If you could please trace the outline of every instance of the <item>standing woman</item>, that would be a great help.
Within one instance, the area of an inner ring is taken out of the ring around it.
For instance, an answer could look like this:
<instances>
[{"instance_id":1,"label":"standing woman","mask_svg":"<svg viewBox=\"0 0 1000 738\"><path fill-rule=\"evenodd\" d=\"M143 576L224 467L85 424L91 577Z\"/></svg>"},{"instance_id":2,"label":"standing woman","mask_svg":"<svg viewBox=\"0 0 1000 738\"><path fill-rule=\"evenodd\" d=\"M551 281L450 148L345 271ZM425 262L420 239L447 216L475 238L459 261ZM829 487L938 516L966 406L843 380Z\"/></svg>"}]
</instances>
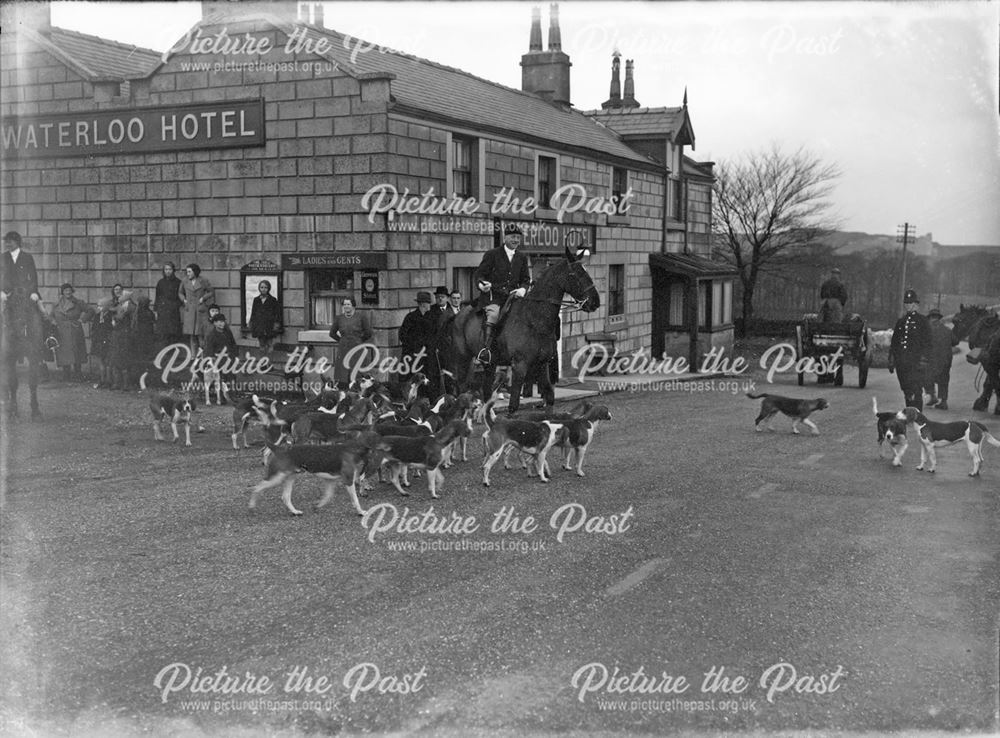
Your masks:
<instances>
[{"instance_id":1,"label":"standing woman","mask_svg":"<svg viewBox=\"0 0 1000 738\"><path fill-rule=\"evenodd\" d=\"M359 359L368 361L368 349L363 350L360 357L356 354L349 365L344 363L344 358L351 349L363 343L370 341L373 336L370 317L367 313L360 313L356 311L354 299L350 297L345 297L342 302L342 312L335 317L329 334L331 338L338 340L338 359L334 367L334 379L338 384L346 387L351 381L351 368L359 363Z\"/></svg>"},{"instance_id":2,"label":"standing woman","mask_svg":"<svg viewBox=\"0 0 1000 738\"><path fill-rule=\"evenodd\" d=\"M64 283L61 287L61 297L52 310L57 329L59 345L56 351L57 365L62 368L66 379L82 379L81 366L88 359L82 322L90 319L93 313L87 304L74 296L74 289L70 283Z\"/></svg>"},{"instance_id":3,"label":"standing woman","mask_svg":"<svg viewBox=\"0 0 1000 738\"><path fill-rule=\"evenodd\" d=\"M200 346L201 337L208 325L208 306L215 304L214 289L206 279L200 276L201 270L197 264L192 263L186 266L186 279L182 281L179 291L179 295L184 306L183 319L183 332L188 337L192 351L197 350Z\"/></svg>"},{"instance_id":4,"label":"standing woman","mask_svg":"<svg viewBox=\"0 0 1000 738\"><path fill-rule=\"evenodd\" d=\"M259 340L259 346L265 355L269 355L274 340L281 332L281 316L280 307L277 300L271 293L272 286L269 280L262 280L258 285L259 295L252 301L249 325L251 335Z\"/></svg>"},{"instance_id":5,"label":"standing woman","mask_svg":"<svg viewBox=\"0 0 1000 738\"><path fill-rule=\"evenodd\" d=\"M171 262L166 262L163 267L163 277L156 283L153 310L155 317L155 335L160 347L183 341L183 335L181 313L183 305L179 294L181 286L181 281L175 274L175 265Z\"/></svg>"}]
</instances>

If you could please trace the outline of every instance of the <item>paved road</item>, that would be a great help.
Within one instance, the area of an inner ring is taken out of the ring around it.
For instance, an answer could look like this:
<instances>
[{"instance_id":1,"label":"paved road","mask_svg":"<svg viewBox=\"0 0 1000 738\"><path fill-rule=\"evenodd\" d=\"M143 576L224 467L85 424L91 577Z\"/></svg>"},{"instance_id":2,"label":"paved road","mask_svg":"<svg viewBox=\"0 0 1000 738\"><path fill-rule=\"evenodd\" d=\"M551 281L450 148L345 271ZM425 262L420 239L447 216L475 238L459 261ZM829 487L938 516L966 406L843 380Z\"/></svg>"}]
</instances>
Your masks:
<instances>
[{"instance_id":1,"label":"paved road","mask_svg":"<svg viewBox=\"0 0 1000 738\"><path fill-rule=\"evenodd\" d=\"M886 409L902 400L893 376L875 370L867 388L823 389L832 406L815 417L822 436L792 436L784 419L774 434L753 432L757 403L742 396L742 381L681 392L618 393L605 398L616 419L602 427L581 479L559 469L551 485L525 480L521 471L496 469L491 489L481 487L477 456L448 473L442 500L431 501L421 480L407 501L381 486L364 503L374 509L365 527L340 494L330 507L293 520L273 494L252 514L245 508L247 492L260 476L259 456L228 452L224 409L202 413L208 430L189 450L153 443L140 397L55 385L43 391L47 419L7 434L18 466L10 479L3 519L3 720L11 734L151 729L158 733L199 727L210 736L241 727L323 734L364 731L441 734L625 733L823 731L996 731L998 723L998 523L1000 519L1000 450L990 447L981 479L968 479L969 458L961 446L941 451L937 475L917 473L915 445L899 471L876 457L871 395ZM956 360L952 408L970 408L972 372ZM294 493L302 507L319 496L319 484L306 478ZM802 397L820 393L779 377L773 390ZM377 531L378 511L399 517L393 531ZM978 413L999 434L1000 421Z\"/></svg>"}]
</instances>

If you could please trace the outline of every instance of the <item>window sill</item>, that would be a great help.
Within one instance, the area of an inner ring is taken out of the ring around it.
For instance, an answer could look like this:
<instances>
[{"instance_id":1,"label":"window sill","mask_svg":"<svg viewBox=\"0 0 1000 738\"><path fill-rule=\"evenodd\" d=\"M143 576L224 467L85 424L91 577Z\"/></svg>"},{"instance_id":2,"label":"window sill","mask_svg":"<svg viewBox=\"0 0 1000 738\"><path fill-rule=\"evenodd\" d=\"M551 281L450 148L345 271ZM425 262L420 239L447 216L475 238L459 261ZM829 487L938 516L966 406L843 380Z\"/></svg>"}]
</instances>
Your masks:
<instances>
[{"instance_id":1,"label":"window sill","mask_svg":"<svg viewBox=\"0 0 1000 738\"><path fill-rule=\"evenodd\" d=\"M308 330L299 330L297 334L297 341L300 343L310 343L337 344L337 341L329 336L329 329L324 330L320 329L312 329Z\"/></svg>"},{"instance_id":2,"label":"window sill","mask_svg":"<svg viewBox=\"0 0 1000 738\"><path fill-rule=\"evenodd\" d=\"M665 229L668 231L682 231L686 229L686 223L682 221L677 220L668 218L665 223Z\"/></svg>"}]
</instances>

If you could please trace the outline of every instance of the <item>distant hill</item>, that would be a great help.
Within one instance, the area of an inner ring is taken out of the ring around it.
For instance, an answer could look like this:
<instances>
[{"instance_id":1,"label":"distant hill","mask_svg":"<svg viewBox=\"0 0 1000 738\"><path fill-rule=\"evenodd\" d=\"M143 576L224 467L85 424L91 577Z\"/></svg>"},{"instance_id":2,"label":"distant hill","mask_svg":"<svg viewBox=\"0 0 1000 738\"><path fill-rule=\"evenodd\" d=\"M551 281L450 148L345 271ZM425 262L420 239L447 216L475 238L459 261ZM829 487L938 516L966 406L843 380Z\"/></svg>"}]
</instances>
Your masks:
<instances>
[{"instance_id":1,"label":"distant hill","mask_svg":"<svg viewBox=\"0 0 1000 738\"><path fill-rule=\"evenodd\" d=\"M897 242L895 235L887 235L869 234L861 232L853 232L835 231L825 237L824 242L835 249L838 254L847 254L864 251L879 250L897 250L901 248L901 243ZM938 245L932 239L932 233L917 237L915 241L909 243L907 247L909 253L924 256L931 256Z\"/></svg>"}]
</instances>

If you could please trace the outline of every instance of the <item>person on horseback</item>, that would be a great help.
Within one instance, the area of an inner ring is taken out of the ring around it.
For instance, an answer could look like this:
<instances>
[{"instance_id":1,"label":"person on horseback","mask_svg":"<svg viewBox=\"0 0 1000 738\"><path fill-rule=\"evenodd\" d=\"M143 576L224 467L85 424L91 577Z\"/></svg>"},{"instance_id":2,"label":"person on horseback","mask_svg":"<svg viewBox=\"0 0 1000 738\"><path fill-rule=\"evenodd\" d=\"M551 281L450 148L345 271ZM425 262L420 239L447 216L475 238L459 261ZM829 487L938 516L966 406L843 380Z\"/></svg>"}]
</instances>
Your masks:
<instances>
[{"instance_id":1,"label":"person on horseback","mask_svg":"<svg viewBox=\"0 0 1000 738\"><path fill-rule=\"evenodd\" d=\"M16 231L10 231L3 236L3 244L5 251L2 257L2 268L0 272L2 279L2 287L0 300L4 303L15 294L22 294L37 304L39 299L37 270L32 256L22 249L22 240L20 234Z\"/></svg>"},{"instance_id":2,"label":"person on horseback","mask_svg":"<svg viewBox=\"0 0 1000 738\"><path fill-rule=\"evenodd\" d=\"M484 364L492 363L491 349L500 317L501 308L511 296L524 297L531 280L530 271L526 257L517 251L521 244L522 231L516 224L508 224L504 231L504 242L502 246L493 249L485 254L474 275L476 285L480 292L479 305L484 310L486 317L483 346L477 357L477 361Z\"/></svg>"}]
</instances>

